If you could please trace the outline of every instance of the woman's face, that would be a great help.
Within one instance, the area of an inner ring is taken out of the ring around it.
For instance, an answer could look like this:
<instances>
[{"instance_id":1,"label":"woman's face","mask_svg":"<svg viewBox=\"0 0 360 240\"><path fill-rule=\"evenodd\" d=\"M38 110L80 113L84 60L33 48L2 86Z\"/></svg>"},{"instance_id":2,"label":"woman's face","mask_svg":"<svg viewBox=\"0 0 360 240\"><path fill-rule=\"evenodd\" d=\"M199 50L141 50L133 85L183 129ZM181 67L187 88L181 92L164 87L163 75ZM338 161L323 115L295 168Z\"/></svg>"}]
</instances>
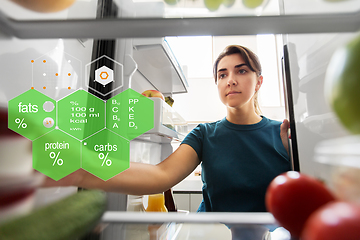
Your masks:
<instances>
[{"instance_id":1,"label":"woman's face","mask_svg":"<svg viewBox=\"0 0 360 240\"><path fill-rule=\"evenodd\" d=\"M238 108L253 107L254 105L252 98L256 91L260 89L262 82L262 76L258 77L255 72L251 71L240 54L232 54L221 59L218 65L217 72L217 83L220 99L227 107Z\"/></svg>"}]
</instances>

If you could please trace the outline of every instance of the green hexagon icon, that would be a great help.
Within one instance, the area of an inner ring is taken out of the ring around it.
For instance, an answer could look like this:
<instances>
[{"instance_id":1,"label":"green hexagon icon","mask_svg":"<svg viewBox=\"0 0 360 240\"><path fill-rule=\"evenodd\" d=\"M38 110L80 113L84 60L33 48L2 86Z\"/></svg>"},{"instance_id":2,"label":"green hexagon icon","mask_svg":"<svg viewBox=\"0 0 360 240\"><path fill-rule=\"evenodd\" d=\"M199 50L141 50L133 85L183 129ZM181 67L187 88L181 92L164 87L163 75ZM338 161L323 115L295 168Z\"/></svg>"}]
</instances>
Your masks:
<instances>
[{"instance_id":1,"label":"green hexagon icon","mask_svg":"<svg viewBox=\"0 0 360 240\"><path fill-rule=\"evenodd\" d=\"M31 89L12 99L8 103L8 128L14 131L31 140L34 140L55 128L56 112L56 101L34 89Z\"/></svg>"},{"instance_id":2,"label":"green hexagon icon","mask_svg":"<svg viewBox=\"0 0 360 240\"><path fill-rule=\"evenodd\" d=\"M58 127L62 130L80 140L82 140L99 131L105 127L105 102L102 100L84 90L79 90L58 101Z\"/></svg>"},{"instance_id":3,"label":"green hexagon icon","mask_svg":"<svg viewBox=\"0 0 360 240\"><path fill-rule=\"evenodd\" d=\"M123 92L109 99L106 104L106 128L117 133L130 141L135 138L150 130L154 127L154 102L150 99L131 89L128 89Z\"/></svg>"},{"instance_id":4,"label":"green hexagon icon","mask_svg":"<svg viewBox=\"0 0 360 240\"><path fill-rule=\"evenodd\" d=\"M33 168L44 174L49 177L57 181L58 180L68 175L77 170L81 167L81 155L80 153L81 145L80 141L79 141L67 134L60 130L56 129L33 141Z\"/></svg>"},{"instance_id":5,"label":"green hexagon icon","mask_svg":"<svg viewBox=\"0 0 360 240\"><path fill-rule=\"evenodd\" d=\"M107 129L103 129L103 130L86 139L82 143L82 168L105 181L111 178L125 170L129 168L130 160L130 142L122 137L112 132Z\"/></svg>"}]
</instances>

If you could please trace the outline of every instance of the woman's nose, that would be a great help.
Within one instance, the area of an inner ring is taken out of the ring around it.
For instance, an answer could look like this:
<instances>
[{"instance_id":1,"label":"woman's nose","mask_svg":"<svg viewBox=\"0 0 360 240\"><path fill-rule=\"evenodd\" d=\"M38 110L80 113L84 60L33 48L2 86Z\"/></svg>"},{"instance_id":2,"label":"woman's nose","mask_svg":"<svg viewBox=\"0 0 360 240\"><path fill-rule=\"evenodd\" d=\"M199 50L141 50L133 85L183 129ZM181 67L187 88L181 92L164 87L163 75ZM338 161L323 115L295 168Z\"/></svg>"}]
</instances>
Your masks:
<instances>
[{"instance_id":1,"label":"woman's nose","mask_svg":"<svg viewBox=\"0 0 360 240\"><path fill-rule=\"evenodd\" d=\"M234 85L233 86L237 85L237 82L232 78L231 77L228 81L227 85L228 83L228 86Z\"/></svg>"}]
</instances>

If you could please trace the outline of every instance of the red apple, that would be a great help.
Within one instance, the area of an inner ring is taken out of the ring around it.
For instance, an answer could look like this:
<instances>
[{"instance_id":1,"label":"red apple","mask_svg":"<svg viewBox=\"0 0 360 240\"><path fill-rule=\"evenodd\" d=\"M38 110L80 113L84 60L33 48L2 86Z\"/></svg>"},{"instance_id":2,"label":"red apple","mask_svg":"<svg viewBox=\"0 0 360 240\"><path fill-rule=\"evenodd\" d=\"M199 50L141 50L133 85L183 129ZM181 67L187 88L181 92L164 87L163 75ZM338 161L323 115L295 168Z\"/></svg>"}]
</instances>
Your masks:
<instances>
[{"instance_id":1,"label":"red apple","mask_svg":"<svg viewBox=\"0 0 360 240\"><path fill-rule=\"evenodd\" d=\"M146 90L141 94L147 97L157 97L163 99L161 100L165 100L163 94L160 92L156 90Z\"/></svg>"}]
</instances>

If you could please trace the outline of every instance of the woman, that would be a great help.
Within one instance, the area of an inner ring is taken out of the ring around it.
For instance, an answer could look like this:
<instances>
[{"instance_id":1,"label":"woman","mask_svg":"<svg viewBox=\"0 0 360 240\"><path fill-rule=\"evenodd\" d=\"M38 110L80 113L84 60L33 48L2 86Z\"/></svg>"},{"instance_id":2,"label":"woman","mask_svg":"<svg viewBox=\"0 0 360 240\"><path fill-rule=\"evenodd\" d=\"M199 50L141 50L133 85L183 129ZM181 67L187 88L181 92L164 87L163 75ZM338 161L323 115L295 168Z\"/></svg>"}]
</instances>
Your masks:
<instances>
[{"instance_id":1,"label":"woman","mask_svg":"<svg viewBox=\"0 0 360 240\"><path fill-rule=\"evenodd\" d=\"M290 170L290 163L288 153L288 144L287 131L290 123L286 120L282 123L268 119L260 114L257 98L259 90L263 82L261 74L261 66L256 55L248 49L241 46L233 45L228 47L219 56L214 65L214 75L220 99L227 108L227 114L225 118L217 122L199 125L189 133L177 150L162 162L157 165L151 165L139 163L131 163L129 169L117 175L106 182L81 169L56 182L49 178L45 186L77 186L90 189L95 188L113 192L119 192L134 195L144 195L162 192L174 186L186 177L196 168L198 164L202 163L203 199L198 211L237 211L244 212L255 211L262 212L266 211L264 198L266 189L271 180L281 173Z\"/></svg>"}]
</instances>

